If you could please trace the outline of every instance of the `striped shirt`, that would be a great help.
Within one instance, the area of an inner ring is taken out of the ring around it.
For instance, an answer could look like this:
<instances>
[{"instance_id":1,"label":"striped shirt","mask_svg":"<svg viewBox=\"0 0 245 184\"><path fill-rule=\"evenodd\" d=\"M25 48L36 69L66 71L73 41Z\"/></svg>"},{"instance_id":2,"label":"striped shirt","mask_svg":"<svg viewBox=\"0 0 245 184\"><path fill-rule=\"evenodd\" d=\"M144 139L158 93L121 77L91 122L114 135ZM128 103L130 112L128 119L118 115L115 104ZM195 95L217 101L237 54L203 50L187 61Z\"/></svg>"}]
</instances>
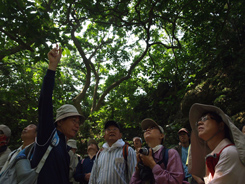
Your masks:
<instances>
[{"instance_id":1,"label":"striped shirt","mask_svg":"<svg viewBox=\"0 0 245 184\"><path fill-rule=\"evenodd\" d=\"M89 184L128 184L134 171L137 162L136 157L135 151L130 147L128 147L127 165L128 173L126 173L126 162L123 156L123 147L125 143L122 139L118 139L110 148L106 142L103 146L103 151L99 154L99 158L97 155L92 169Z\"/></svg>"}]
</instances>

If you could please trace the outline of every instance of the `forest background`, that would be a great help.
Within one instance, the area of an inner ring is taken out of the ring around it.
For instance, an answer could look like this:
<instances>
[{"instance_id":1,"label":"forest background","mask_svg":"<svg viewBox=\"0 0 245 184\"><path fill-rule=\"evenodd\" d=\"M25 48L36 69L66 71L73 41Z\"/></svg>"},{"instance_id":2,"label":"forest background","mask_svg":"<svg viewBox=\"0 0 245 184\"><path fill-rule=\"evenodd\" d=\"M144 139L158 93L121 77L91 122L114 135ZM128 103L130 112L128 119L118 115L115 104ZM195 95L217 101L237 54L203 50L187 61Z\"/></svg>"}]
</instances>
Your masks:
<instances>
[{"instance_id":1,"label":"forest background","mask_svg":"<svg viewBox=\"0 0 245 184\"><path fill-rule=\"evenodd\" d=\"M190 130L188 118L189 109L194 102L216 105L230 116L239 128L245 121L245 61L245 1L241 0L232 1L226 0L91 0L78 1L74 0L15 0L11 1L1 0L0 9L0 105L0 122L9 126L12 131L10 146L11 150L17 148L21 143L20 135L23 128L32 123L38 124L38 102L42 81L47 69L47 53L55 43L59 43L63 50L63 56L56 75L56 82L53 96L54 112L60 106L66 103L74 104L81 114L86 117L86 121L81 127L77 137L78 143L78 153L86 154L86 143L89 138L95 138L102 146L103 140L104 123L108 120L114 120L120 123L124 139L131 144L134 136L143 136L140 123L145 118L152 118L163 127L166 133L165 145L169 147L178 144L177 132L182 126Z\"/></svg>"}]
</instances>

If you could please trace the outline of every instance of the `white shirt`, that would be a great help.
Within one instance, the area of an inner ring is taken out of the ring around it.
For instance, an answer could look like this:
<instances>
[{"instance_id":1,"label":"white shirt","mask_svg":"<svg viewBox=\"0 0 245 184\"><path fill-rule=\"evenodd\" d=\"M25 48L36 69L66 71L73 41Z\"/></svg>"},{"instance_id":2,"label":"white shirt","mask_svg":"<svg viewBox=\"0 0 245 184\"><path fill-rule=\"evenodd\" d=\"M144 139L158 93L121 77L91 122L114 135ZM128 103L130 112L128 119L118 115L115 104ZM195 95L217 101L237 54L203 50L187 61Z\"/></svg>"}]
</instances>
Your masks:
<instances>
[{"instance_id":1,"label":"white shirt","mask_svg":"<svg viewBox=\"0 0 245 184\"><path fill-rule=\"evenodd\" d=\"M207 177L205 177L205 183L208 184L244 184L245 182L245 167L241 162L239 158L237 149L234 145L224 148L225 146L232 143L227 139L223 139L219 144L213 151L211 154L213 155L214 153L218 154L223 147L223 151L221 152L219 160L215 168L215 172L213 178L210 172L208 170Z\"/></svg>"}]
</instances>

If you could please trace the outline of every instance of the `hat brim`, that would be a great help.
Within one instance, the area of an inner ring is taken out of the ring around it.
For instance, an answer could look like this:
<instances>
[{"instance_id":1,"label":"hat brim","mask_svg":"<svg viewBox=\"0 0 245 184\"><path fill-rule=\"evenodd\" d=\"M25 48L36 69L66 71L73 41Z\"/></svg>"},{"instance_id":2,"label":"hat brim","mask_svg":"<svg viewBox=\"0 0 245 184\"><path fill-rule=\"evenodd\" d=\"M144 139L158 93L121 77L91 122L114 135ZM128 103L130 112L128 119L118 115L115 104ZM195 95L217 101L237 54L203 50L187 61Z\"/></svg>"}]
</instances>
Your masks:
<instances>
[{"instance_id":1,"label":"hat brim","mask_svg":"<svg viewBox=\"0 0 245 184\"><path fill-rule=\"evenodd\" d=\"M211 105L207 105L196 103L194 104L193 104L190 110L189 115L189 119L192 130L197 129L196 124L196 123L201 116L206 112L214 112L216 113L222 118L223 122L229 126L229 121L228 123L227 115L219 108Z\"/></svg>"},{"instance_id":2,"label":"hat brim","mask_svg":"<svg viewBox=\"0 0 245 184\"><path fill-rule=\"evenodd\" d=\"M143 130L145 130L150 127L153 127L154 126L158 128L161 133L164 133L162 127L161 127L153 120L149 118L144 119L141 123L141 126Z\"/></svg>"},{"instance_id":3,"label":"hat brim","mask_svg":"<svg viewBox=\"0 0 245 184\"><path fill-rule=\"evenodd\" d=\"M68 117L75 116L79 116L80 118L81 123L83 123L85 121L85 117L81 115L78 113L67 113L65 114L64 114L58 118L56 119L54 123L58 122L58 121Z\"/></svg>"},{"instance_id":4,"label":"hat brim","mask_svg":"<svg viewBox=\"0 0 245 184\"><path fill-rule=\"evenodd\" d=\"M189 136L189 132L183 128L182 128L178 131L178 135L180 132L184 132L188 134Z\"/></svg>"},{"instance_id":5,"label":"hat brim","mask_svg":"<svg viewBox=\"0 0 245 184\"><path fill-rule=\"evenodd\" d=\"M184 130L180 130L178 133L178 134L182 132L187 133L185 134L190 134L188 132Z\"/></svg>"}]
</instances>

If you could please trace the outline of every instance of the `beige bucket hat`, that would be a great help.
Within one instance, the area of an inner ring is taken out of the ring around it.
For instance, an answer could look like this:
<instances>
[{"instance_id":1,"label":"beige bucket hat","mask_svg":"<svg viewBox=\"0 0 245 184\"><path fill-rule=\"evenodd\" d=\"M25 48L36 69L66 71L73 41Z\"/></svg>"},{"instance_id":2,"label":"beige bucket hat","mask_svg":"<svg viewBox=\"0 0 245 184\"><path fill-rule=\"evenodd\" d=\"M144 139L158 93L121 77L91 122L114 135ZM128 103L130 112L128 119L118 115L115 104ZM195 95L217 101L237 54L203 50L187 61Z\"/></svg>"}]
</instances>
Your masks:
<instances>
[{"instance_id":1,"label":"beige bucket hat","mask_svg":"<svg viewBox=\"0 0 245 184\"><path fill-rule=\"evenodd\" d=\"M194 103L190 109L189 114L189 119L192 130L191 139L191 153L192 157L190 158L191 160L189 168L190 173L196 175L200 177L204 177L205 175L205 156L211 152L205 141L204 141L198 137L198 133L196 123L201 116L206 112L214 112L218 114L222 119L224 123L228 126L231 140L235 145L238 151L239 157L242 163L245 165L245 137L242 133L234 124L231 120L229 116L224 113L221 109L215 106L202 104L198 103Z\"/></svg>"},{"instance_id":2,"label":"beige bucket hat","mask_svg":"<svg viewBox=\"0 0 245 184\"><path fill-rule=\"evenodd\" d=\"M75 116L79 116L80 118L81 123L83 123L85 119L85 117L80 114L79 113L76 108L76 107L70 104L64 104L66 105L62 105L59 109L58 107L56 114L56 118L55 123L58 122L58 121L68 117Z\"/></svg>"}]
</instances>

